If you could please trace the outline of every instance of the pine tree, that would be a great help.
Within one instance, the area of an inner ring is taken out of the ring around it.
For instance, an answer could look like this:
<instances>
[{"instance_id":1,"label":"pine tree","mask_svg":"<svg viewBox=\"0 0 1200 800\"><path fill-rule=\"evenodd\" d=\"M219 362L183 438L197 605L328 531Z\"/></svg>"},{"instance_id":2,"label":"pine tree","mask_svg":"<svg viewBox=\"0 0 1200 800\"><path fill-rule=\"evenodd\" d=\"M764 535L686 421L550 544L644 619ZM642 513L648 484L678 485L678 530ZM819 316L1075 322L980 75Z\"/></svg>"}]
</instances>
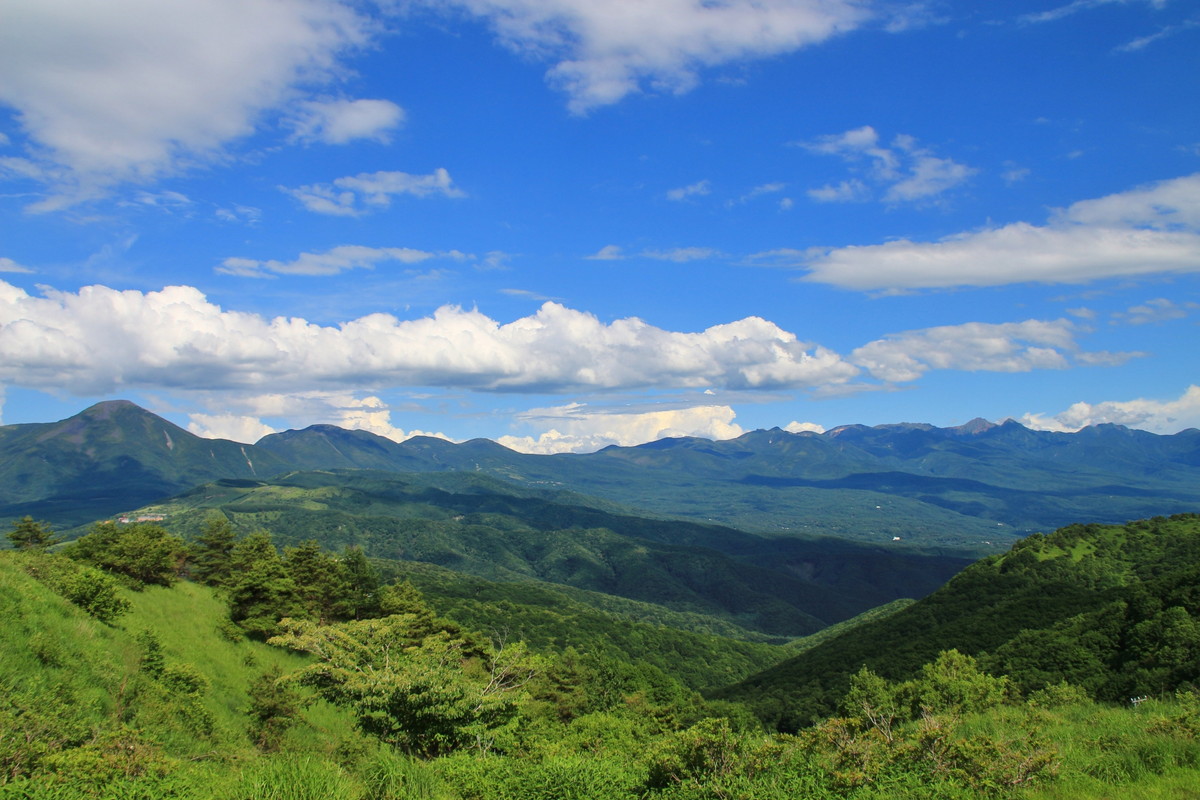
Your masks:
<instances>
[{"instance_id":1,"label":"pine tree","mask_svg":"<svg viewBox=\"0 0 1200 800\"><path fill-rule=\"evenodd\" d=\"M210 585L224 585L230 577L232 552L236 542L236 537L231 524L226 518L214 516L206 520L203 532L198 536L191 548L190 569L191 577L198 582Z\"/></svg>"},{"instance_id":2,"label":"pine tree","mask_svg":"<svg viewBox=\"0 0 1200 800\"><path fill-rule=\"evenodd\" d=\"M13 530L7 534L8 538L15 548L24 550L35 549L42 550L61 541L48 527L27 515L13 523Z\"/></svg>"}]
</instances>

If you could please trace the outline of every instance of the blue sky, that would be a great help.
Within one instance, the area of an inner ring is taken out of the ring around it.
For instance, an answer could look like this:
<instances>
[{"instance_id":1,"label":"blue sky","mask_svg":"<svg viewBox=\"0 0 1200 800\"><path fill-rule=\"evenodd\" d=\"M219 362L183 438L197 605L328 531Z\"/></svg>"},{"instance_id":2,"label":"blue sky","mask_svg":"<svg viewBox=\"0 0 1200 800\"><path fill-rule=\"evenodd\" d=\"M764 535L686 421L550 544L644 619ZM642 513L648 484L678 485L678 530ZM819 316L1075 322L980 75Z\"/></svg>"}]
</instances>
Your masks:
<instances>
[{"instance_id":1,"label":"blue sky","mask_svg":"<svg viewBox=\"0 0 1200 800\"><path fill-rule=\"evenodd\" d=\"M200 434L252 441L266 433L325 421L397 438L429 432L457 440L483 436L529 452L582 451L682 434L726 438L756 428L813 429L910 421L952 426L979 416L1061 431L1109 421L1166 434L1200 424L1200 8L1181 0L1075 0L1001 3L696 0L8 0L0 14L0 370L4 423L59 420L100 399L128 398Z\"/></svg>"}]
</instances>

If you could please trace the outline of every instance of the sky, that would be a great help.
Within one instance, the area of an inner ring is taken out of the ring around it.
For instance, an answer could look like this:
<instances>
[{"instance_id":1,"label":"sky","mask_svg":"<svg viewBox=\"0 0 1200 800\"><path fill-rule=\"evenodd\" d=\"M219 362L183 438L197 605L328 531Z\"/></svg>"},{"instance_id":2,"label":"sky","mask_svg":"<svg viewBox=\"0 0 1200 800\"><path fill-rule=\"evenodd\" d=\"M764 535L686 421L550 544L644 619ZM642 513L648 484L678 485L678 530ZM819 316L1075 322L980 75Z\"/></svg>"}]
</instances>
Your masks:
<instances>
[{"instance_id":1,"label":"sky","mask_svg":"<svg viewBox=\"0 0 1200 800\"><path fill-rule=\"evenodd\" d=\"M126 398L201 435L251 442L271 432L326 422L392 437L490 438L522 452L581 452L684 435L726 439L757 428L824 431L839 425L921 422L948 428L978 417L1064 432L1107 421L1168 435L1200 422L1200 7L1184 0L1013 0L1007 3L821 0L7 0L0 7L0 416L4 424L56 421L104 399Z\"/></svg>"}]
</instances>

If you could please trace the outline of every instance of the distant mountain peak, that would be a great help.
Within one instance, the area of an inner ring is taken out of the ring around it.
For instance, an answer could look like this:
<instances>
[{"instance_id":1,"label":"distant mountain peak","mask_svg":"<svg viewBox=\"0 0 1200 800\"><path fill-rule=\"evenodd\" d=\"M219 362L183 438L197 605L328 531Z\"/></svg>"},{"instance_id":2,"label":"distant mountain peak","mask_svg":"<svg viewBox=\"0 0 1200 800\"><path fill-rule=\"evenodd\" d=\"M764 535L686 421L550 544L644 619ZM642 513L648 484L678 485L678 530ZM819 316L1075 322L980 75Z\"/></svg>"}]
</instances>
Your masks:
<instances>
[{"instance_id":1,"label":"distant mountain peak","mask_svg":"<svg viewBox=\"0 0 1200 800\"><path fill-rule=\"evenodd\" d=\"M977 417L967 422L954 428L950 429L962 435L976 435L996 427L997 425L981 417Z\"/></svg>"}]
</instances>

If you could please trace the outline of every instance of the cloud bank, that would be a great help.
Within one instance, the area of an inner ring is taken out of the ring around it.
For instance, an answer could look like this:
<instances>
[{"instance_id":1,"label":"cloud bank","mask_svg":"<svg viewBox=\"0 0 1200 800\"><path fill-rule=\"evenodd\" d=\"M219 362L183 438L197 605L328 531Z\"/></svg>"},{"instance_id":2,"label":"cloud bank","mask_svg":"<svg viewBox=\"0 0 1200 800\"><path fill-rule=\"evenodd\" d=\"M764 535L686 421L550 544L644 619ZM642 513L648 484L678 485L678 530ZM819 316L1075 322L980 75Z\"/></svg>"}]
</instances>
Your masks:
<instances>
[{"instance_id":1,"label":"cloud bank","mask_svg":"<svg viewBox=\"0 0 1200 800\"><path fill-rule=\"evenodd\" d=\"M796 336L761 318L751 317L693 333L666 331L632 317L605 324L592 315L548 301L536 314L503 325L477 311L445 306L430 317L406 321L379 312L335 326L320 326L295 317L267 319L255 314L220 309L194 287L174 286L146 293L89 285L75 294L48 290L41 299L0 281L0 381L35 388L55 387L78 394L105 394L127 387L299 390L341 386L422 386L461 387L481 391L561 391L667 387L773 388L814 386L851 380L859 371L832 351L801 342Z\"/></svg>"},{"instance_id":2,"label":"cloud bank","mask_svg":"<svg viewBox=\"0 0 1200 800\"><path fill-rule=\"evenodd\" d=\"M899 333L863 345L845 357L754 316L692 332L668 331L631 317L604 324L593 315L548 301L534 314L503 324L477 311L447 305L425 318L403 320L378 312L331 327L296 319L220 309L192 286L171 286L155 292L119 291L97 284L72 293L46 289L40 298L0 280L0 383L88 395L108 394L127 387L189 391L288 392L354 390L373 391L388 387L456 387L474 391L552 393L673 388L861 390L863 374L888 383L914 381L930 370L1021 371L1119 363L1138 354L1084 351L1075 340L1083 330L1067 320L943 326ZM319 255L305 254L294 263L248 262L244 267L319 274L371 265L371 259L421 260L428 255L417 251L347 247Z\"/></svg>"},{"instance_id":3,"label":"cloud bank","mask_svg":"<svg viewBox=\"0 0 1200 800\"><path fill-rule=\"evenodd\" d=\"M592 452L611 445L630 446L669 437L694 436L713 439L728 439L742 435L745 431L733 421L736 412L728 406L712 405L645 411L629 411L609 409L592 409L585 405L576 403L554 408L533 409L518 415L518 421L535 424L540 427L552 426L549 430L536 437L503 436L496 440L502 445L521 452L546 454L568 452Z\"/></svg>"},{"instance_id":4,"label":"cloud bank","mask_svg":"<svg viewBox=\"0 0 1200 800\"><path fill-rule=\"evenodd\" d=\"M1065 432L1074 432L1090 425L1113 423L1163 434L1172 434L1187 428L1200 428L1200 386L1192 385L1178 399L1165 401L1141 398L1128 401L1106 401L1097 403L1077 402L1064 411L1054 414L1028 413L1019 420L1022 424L1035 429Z\"/></svg>"},{"instance_id":5,"label":"cloud bank","mask_svg":"<svg viewBox=\"0 0 1200 800\"><path fill-rule=\"evenodd\" d=\"M979 287L1028 282L1057 283L1084 283L1105 278L1200 272L1200 173L1070 205L1053 213L1047 223L1039 226L1023 222L962 233L934 242L916 242L905 239L879 244L792 252L809 271L804 279L856 290L891 291L972 286Z\"/></svg>"}]
</instances>

